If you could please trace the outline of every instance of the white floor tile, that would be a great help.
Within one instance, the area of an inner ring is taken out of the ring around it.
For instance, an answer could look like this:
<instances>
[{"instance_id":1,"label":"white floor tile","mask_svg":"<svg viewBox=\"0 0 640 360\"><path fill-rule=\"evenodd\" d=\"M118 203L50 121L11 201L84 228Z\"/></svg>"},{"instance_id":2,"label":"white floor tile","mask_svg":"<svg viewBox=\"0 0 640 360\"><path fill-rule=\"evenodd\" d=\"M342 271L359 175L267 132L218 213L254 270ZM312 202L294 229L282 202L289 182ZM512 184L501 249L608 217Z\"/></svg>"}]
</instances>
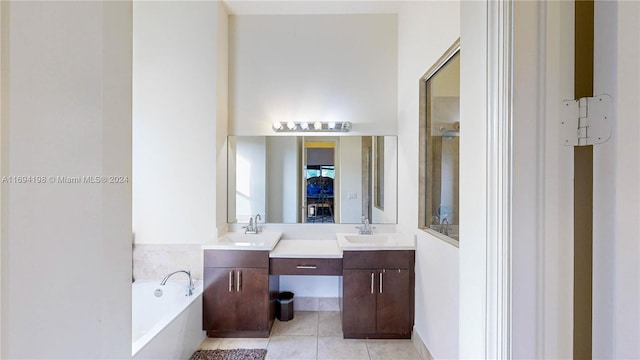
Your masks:
<instances>
[{"instance_id":1,"label":"white floor tile","mask_svg":"<svg viewBox=\"0 0 640 360\"><path fill-rule=\"evenodd\" d=\"M228 349L266 349L269 342L269 338L223 338L218 348L223 350Z\"/></svg>"},{"instance_id":2,"label":"white floor tile","mask_svg":"<svg viewBox=\"0 0 640 360\"><path fill-rule=\"evenodd\" d=\"M295 312L293 320L282 322L276 319L273 327L271 331L271 336L292 335L318 335L318 312Z\"/></svg>"},{"instance_id":3,"label":"white floor tile","mask_svg":"<svg viewBox=\"0 0 640 360\"><path fill-rule=\"evenodd\" d=\"M366 341L371 360L419 360L420 358L416 349L411 340L370 340L372 339Z\"/></svg>"},{"instance_id":4,"label":"white floor tile","mask_svg":"<svg viewBox=\"0 0 640 360\"><path fill-rule=\"evenodd\" d=\"M347 339L343 339L340 337L320 337L318 340L318 360L370 360L365 340Z\"/></svg>"},{"instance_id":5,"label":"white floor tile","mask_svg":"<svg viewBox=\"0 0 640 360\"><path fill-rule=\"evenodd\" d=\"M266 360L317 360L317 344L318 340L317 336L313 335L311 336L272 336L268 344Z\"/></svg>"}]
</instances>

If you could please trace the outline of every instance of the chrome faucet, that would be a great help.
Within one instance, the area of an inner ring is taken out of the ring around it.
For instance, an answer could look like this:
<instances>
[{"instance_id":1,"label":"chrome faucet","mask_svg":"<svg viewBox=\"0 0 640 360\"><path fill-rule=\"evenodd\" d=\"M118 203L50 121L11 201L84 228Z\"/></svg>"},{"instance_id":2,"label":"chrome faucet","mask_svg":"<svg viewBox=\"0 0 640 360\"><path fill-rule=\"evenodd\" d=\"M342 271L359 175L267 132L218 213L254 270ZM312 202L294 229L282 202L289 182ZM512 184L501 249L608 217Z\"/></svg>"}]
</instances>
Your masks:
<instances>
[{"instance_id":1,"label":"chrome faucet","mask_svg":"<svg viewBox=\"0 0 640 360\"><path fill-rule=\"evenodd\" d=\"M445 216L442 221L442 233L447 236L449 236L449 223L447 218Z\"/></svg>"},{"instance_id":2,"label":"chrome faucet","mask_svg":"<svg viewBox=\"0 0 640 360\"><path fill-rule=\"evenodd\" d=\"M254 222L254 218L250 217L249 222L249 223L246 227L242 227L245 229L245 234L257 234L260 232L260 228L258 225L258 220L262 220L260 215L259 213L255 215L255 220Z\"/></svg>"},{"instance_id":3,"label":"chrome faucet","mask_svg":"<svg viewBox=\"0 0 640 360\"><path fill-rule=\"evenodd\" d=\"M369 219L363 216L362 219L362 221L363 225L358 227L360 236L361 235L372 235L374 227L373 228L369 222Z\"/></svg>"},{"instance_id":4,"label":"chrome faucet","mask_svg":"<svg viewBox=\"0 0 640 360\"><path fill-rule=\"evenodd\" d=\"M160 285L164 286L169 278L173 275L177 273L182 273L180 272L187 274L189 282L186 289L186 293L185 296L189 296L193 295L193 291L195 288L195 286L192 280L191 276L190 271L183 270L179 270L166 275L164 278L161 282Z\"/></svg>"}]
</instances>

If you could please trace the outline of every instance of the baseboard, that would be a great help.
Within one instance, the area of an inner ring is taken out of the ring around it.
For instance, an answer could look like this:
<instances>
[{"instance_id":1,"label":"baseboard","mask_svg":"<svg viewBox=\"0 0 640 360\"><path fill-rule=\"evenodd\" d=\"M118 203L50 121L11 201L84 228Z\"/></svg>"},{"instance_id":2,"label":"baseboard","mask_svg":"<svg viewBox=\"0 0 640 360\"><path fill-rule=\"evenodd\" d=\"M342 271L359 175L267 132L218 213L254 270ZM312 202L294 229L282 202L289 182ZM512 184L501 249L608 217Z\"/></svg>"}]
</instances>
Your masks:
<instances>
[{"instance_id":1,"label":"baseboard","mask_svg":"<svg viewBox=\"0 0 640 360\"><path fill-rule=\"evenodd\" d=\"M322 297L294 297L294 311L340 311L339 304L339 298L335 297L326 298Z\"/></svg>"},{"instance_id":2,"label":"baseboard","mask_svg":"<svg viewBox=\"0 0 640 360\"><path fill-rule=\"evenodd\" d=\"M415 330L415 327L414 327L411 338L412 342L417 350L419 355L422 360L434 360L433 356L430 353L428 349L419 335Z\"/></svg>"}]
</instances>

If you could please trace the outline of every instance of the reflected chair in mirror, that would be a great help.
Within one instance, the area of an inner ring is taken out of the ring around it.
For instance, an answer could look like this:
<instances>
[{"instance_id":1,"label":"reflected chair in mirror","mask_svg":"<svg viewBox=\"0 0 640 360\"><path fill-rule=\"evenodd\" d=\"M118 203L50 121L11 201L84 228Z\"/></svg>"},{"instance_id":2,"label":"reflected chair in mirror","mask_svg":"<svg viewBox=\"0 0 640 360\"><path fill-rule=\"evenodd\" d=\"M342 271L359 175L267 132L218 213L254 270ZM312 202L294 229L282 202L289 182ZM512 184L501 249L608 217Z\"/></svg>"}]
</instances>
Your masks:
<instances>
[{"instance_id":1,"label":"reflected chair in mirror","mask_svg":"<svg viewBox=\"0 0 640 360\"><path fill-rule=\"evenodd\" d=\"M333 209L334 203L334 179L327 177L318 176L307 179L306 195L307 201L307 222L326 223L334 223Z\"/></svg>"}]
</instances>

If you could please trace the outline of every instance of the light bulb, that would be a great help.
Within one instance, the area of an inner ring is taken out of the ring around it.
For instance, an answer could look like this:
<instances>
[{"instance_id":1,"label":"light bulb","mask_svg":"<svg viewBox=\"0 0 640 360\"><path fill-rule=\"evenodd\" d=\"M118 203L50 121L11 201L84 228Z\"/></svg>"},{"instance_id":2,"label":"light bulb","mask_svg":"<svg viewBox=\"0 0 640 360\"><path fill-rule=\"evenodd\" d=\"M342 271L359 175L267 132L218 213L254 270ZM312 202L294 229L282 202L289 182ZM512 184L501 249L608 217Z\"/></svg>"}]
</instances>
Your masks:
<instances>
[{"instance_id":1,"label":"light bulb","mask_svg":"<svg viewBox=\"0 0 640 360\"><path fill-rule=\"evenodd\" d=\"M307 130L309 128L309 124L306 122L302 122L301 121L300 126L302 130Z\"/></svg>"},{"instance_id":2,"label":"light bulb","mask_svg":"<svg viewBox=\"0 0 640 360\"><path fill-rule=\"evenodd\" d=\"M322 123L318 121L317 120L314 124L314 129L317 130L321 130L322 128Z\"/></svg>"},{"instance_id":3,"label":"light bulb","mask_svg":"<svg viewBox=\"0 0 640 360\"><path fill-rule=\"evenodd\" d=\"M328 128L333 130L334 128L335 130L335 124L336 126L335 122L332 121L328 123Z\"/></svg>"},{"instance_id":4,"label":"light bulb","mask_svg":"<svg viewBox=\"0 0 640 360\"><path fill-rule=\"evenodd\" d=\"M294 130L296 128L296 124L292 121L288 121L290 122L287 122L287 128L290 130Z\"/></svg>"},{"instance_id":5,"label":"light bulb","mask_svg":"<svg viewBox=\"0 0 640 360\"><path fill-rule=\"evenodd\" d=\"M273 130L281 130L282 128L282 127L281 123L276 121L272 125Z\"/></svg>"}]
</instances>

